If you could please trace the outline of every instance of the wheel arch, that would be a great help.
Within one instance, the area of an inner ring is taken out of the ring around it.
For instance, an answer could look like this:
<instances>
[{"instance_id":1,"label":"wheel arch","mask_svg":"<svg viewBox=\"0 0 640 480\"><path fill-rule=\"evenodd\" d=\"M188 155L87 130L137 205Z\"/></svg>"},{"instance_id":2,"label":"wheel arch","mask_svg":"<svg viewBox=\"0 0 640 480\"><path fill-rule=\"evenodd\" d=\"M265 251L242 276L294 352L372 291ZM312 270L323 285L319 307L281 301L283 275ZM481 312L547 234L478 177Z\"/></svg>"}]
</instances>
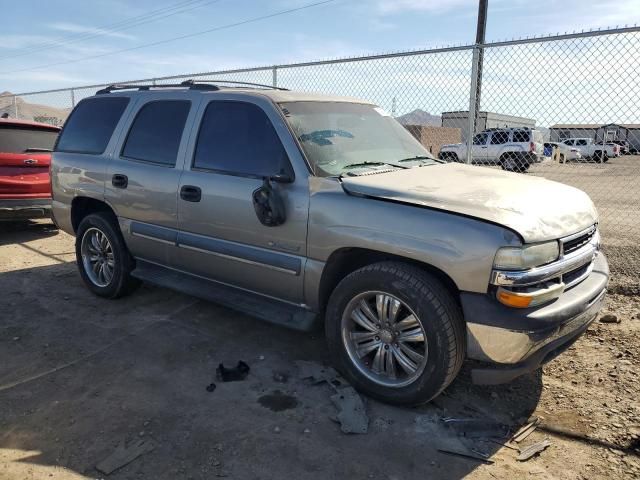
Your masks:
<instances>
[{"instance_id":1,"label":"wheel arch","mask_svg":"<svg viewBox=\"0 0 640 480\"><path fill-rule=\"evenodd\" d=\"M419 267L430 273L440 280L448 291L452 294L456 301L460 303L460 290L451 277L444 271L428 263L405 257L381 251L357 247L344 247L332 252L325 264L320 278L318 296L318 304L321 315L323 316L325 307L331 294L340 281L351 273L367 265L385 261L396 261Z\"/></svg>"},{"instance_id":2,"label":"wheel arch","mask_svg":"<svg viewBox=\"0 0 640 480\"><path fill-rule=\"evenodd\" d=\"M71 220L73 231L76 232L83 218L90 214L100 212L111 214L115 219L116 217L114 210L105 202L95 198L83 196L77 196L72 200L71 207Z\"/></svg>"}]
</instances>

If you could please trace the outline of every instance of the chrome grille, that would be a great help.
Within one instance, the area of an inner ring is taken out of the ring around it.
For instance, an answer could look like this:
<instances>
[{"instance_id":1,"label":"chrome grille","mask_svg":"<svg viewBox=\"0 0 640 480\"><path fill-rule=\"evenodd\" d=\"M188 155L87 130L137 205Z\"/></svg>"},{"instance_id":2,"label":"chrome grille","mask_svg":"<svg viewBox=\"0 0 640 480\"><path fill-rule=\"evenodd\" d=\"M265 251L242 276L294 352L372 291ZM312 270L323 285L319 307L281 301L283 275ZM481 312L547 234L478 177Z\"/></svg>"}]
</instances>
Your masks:
<instances>
[{"instance_id":1,"label":"chrome grille","mask_svg":"<svg viewBox=\"0 0 640 480\"><path fill-rule=\"evenodd\" d=\"M566 238L562 240L562 244L563 248L562 252L565 255L569 254L579 249L589 243L593 238L596 232L596 226L594 225L587 230Z\"/></svg>"}]
</instances>

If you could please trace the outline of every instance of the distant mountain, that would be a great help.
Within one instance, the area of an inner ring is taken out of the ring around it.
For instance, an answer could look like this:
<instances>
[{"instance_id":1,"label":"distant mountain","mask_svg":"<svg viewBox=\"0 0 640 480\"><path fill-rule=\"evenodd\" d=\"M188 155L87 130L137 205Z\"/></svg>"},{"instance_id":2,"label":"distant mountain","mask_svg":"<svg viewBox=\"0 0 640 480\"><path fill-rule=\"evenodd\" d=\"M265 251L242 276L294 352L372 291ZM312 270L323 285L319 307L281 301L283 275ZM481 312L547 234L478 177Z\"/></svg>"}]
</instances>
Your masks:
<instances>
[{"instance_id":1,"label":"distant mountain","mask_svg":"<svg viewBox=\"0 0 640 480\"><path fill-rule=\"evenodd\" d=\"M25 120L34 121L56 125L61 125L69 114L71 108L62 108L46 105L31 103L27 102L21 97L17 97L14 105L14 98L10 92L2 92L0 95L0 114L8 113L10 118L16 118Z\"/></svg>"},{"instance_id":2,"label":"distant mountain","mask_svg":"<svg viewBox=\"0 0 640 480\"><path fill-rule=\"evenodd\" d=\"M420 109L417 109L396 118L399 123L405 125L439 126L442 125L440 116L430 114L430 113Z\"/></svg>"}]
</instances>

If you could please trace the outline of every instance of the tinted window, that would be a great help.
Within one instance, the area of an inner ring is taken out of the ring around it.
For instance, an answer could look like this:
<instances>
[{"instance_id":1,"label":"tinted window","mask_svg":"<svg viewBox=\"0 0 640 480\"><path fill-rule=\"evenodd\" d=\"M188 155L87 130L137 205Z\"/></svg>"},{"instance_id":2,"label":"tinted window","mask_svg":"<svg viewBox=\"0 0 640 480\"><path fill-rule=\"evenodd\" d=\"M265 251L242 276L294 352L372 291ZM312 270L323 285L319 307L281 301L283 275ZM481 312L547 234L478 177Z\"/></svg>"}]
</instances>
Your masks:
<instances>
[{"instance_id":1,"label":"tinted window","mask_svg":"<svg viewBox=\"0 0 640 480\"><path fill-rule=\"evenodd\" d=\"M517 131L517 130L513 132L513 142L521 142L519 143L525 142L529 142L530 138L529 131Z\"/></svg>"},{"instance_id":2,"label":"tinted window","mask_svg":"<svg viewBox=\"0 0 640 480\"><path fill-rule=\"evenodd\" d=\"M0 152L13 153L25 153L52 150L59 131L39 128L16 126L7 126L0 124Z\"/></svg>"},{"instance_id":3,"label":"tinted window","mask_svg":"<svg viewBox=\"0 0 640 480\"><path fill-rule=\"evenodd\" d=\"M473 143L475 145L482 145L486 144L486 139L487 141L488 134L484 133L481 133L474 136Z\"/></svg>"},{"instance_id":4,"label":"tinted window","mask_svg":"<svg viewBox=\"0 0 640 480\"><path fill-rule=\"evenodd\" d=\"M508 142L509 140L509 133L506 131L495 131L492 135L490 143L493 144L504 144Z\"/></svg>"},{"instance_id":5,"label":"tinted window","mask_svg":"<svg viewBox=\"0 0 640 480\"><path fill-rule=\"evenodd\" d=\"M577 140L575 143L575 145L581 146L585 146L587 145L587 141L585 140Z\"/></svg>"},{"instance_id":6,"label":"tinted window","mask_svg":"<svg viewBox=\"0 0 640 480\"><path fill-rule=\"evenodd\" d=\"M193 165L194 167L241 175L264 176L288 173L288 160L283 147L271 123L264 112L258 107L252 104L237 102L211 102L206 109L200 128Z\"/></svg>"},{"instance_id":7,"label":"tinted window","mask_svg":"<svg viewBox=\"0 0 640 480\"><path fill-rule=\"evenodd\" d=\"M123 112L130 100L126 97L94 97L93 98L81 101L72 112L63 129L56 146L57 151L98 154L103 153Z\"/></svg>"},{"instance_id":8,"label":"tinted window","mask_svg":"<svg viewBox=\"0 0 640 480\"><path fill-rule=\"evenodd\" d=\"M154 101L143 106L138 113L130 129L121 156L133 159L174 166L187 117L190 109L190 101Z\"/></svg>"}]
</instances>

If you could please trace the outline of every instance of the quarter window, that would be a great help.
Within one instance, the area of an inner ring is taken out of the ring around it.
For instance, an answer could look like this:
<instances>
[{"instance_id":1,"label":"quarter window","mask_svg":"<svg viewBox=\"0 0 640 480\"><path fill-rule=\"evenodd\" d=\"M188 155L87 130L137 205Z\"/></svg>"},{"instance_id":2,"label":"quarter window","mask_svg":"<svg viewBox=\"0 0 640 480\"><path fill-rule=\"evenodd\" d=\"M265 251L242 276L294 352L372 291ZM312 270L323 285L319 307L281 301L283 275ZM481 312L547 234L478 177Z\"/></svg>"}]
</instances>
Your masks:
<instances>
[{"instance_id":1,"label":"quarter window","mask_svg":"<svg viewBox=\"0 0 640 480\"><path fill-rule=\"evenodd\" d=\"M63 129L56 146L55 151L92 154L99 154L103 153L129 101L128 97L94 97L81 101L72 112Z\"/></svg>"},{"instance_id":2,"label":"quarter window","mask_svg":"<svg viewBox=\"0 0 640 480\"><path fill-rule=\"evenodd\" d=\"M166 101L153 101L143 106L138 113L130 129L121 156L131 159L171 166L175 166L179 147L186 121L190 108L190 101L168 100Z\"/></svg>"},{"instance_id":3,"label":"quarter window","mask_svg":"<svg viewBox=\"0 0 640 480\"><path fill-rule=\"evenodd\" d=\"M200 128L193 163L193 168L217 171L223 173L254 177L270 176L278 174L290 174L290 165L285 151L272 124L263 110L257 106L249 103L239 102L213 101L207 106Z\"/></svg>"},{"instance_id":4,"label":"quarter window","mask_svg":"<svg viewBox=\"0 0 640 480\"><path fill-rule=\"evenodd\" d=\"M509 133L506 131L494 131L491 138L490 144L494 145L499 144L503 144L508 143L509 139Z\"/></svg>"}]
</instances>

